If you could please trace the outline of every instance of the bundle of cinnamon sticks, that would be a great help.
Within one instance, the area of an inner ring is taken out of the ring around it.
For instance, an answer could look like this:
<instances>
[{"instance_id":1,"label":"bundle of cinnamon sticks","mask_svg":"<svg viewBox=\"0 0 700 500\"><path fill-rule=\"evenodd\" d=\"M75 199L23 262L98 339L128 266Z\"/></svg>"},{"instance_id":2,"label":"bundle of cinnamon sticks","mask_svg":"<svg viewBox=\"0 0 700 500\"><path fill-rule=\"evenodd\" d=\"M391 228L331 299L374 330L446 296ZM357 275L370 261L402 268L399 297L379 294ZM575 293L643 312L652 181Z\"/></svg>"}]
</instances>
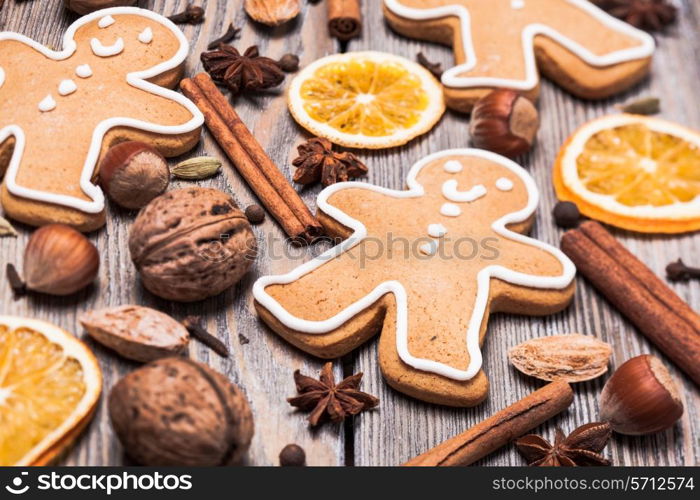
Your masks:
<instances>
[{"instance_id":1,"label":"bundle of cinnamon sticks","mask_svg":"<svg viewBox=\"0 0 700 500\"><path fill-rule=\"evenodd\" d=\"M201 73L192 78L183 79L180 84L183 93L192 100L203 113L207 127L236 168L267 209L295 242L310 242L322 234L322 227L295 190L279 169L272 161L225 97L217 87L208 74Z\"/></svg>"},{"instance_id":2,"label":"bundle of cinnamon sticks","mask_svg":"<svg viewBox=\"0 0 700 500\"><path fill-rule=\"evenodd\" d=\"M700 386L700 316L644 264L638 259L599 223L588 220L578 228L567 232L562 238L561 247L576 265L580 273L653 343L696 383Z\"/></svg>"}]
</instances>

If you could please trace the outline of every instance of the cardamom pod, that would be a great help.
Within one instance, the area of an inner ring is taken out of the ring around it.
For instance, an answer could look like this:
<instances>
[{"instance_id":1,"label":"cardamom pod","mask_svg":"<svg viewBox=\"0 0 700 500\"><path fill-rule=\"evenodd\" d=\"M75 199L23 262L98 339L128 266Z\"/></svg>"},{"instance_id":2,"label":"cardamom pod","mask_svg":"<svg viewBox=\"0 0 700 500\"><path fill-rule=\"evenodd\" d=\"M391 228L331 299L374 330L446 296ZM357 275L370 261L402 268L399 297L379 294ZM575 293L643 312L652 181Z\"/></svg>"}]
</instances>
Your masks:
<instances>
[{"instance_id":1,"label":"cardamom pod","mask_svg":"<svg viewBox=\"0 0 700 500\"><path fill-rule=\"evenodd\" d=\"M17 237L17 233L11 223L4 218L0 216L0 237L4 236L8 236Z\"/></svg>"},{"instance_id":2,"label":"cardamom pod","mask_svg":"<svg viewBox=\"0 0 700 500\"><path fill-rule=\"evenodd\" d=\"M626 113L645 115L652 115L660 113L660 99L652 97L647 97L627 103L623 105L617 105L616 107L620 110Z\"/></svg>"},{"instance_id":3,"label":"cardamom pod","mask_svg":"<svg viewBox=\"0 0 700 500\"><path fill-rule=\"evenodd\" d=\"M190 180L198 180L213 176L219 172L222 162L216 158L204 156L187 159L174 166L171 170L171 172L175 177Z\"/></svg>"}]
</instances>

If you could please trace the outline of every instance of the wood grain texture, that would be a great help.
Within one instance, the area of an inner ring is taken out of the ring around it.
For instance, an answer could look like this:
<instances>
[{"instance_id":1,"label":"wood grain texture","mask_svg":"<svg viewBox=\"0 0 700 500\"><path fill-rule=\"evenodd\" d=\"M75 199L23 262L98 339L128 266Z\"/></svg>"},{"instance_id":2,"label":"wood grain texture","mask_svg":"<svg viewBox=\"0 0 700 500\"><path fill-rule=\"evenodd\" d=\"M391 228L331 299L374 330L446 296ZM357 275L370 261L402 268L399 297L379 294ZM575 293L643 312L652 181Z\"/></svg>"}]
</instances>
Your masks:
<instances>
[{"instance_id":1,"label":"wood grain texture","mask_svg":"<svg viewBox=\"0 0 700 500\"><path fill-rule=\"evenodd\" d=\"M355 418L350 426L327 426L313 433L307 429L304 417L286 404L286 397L294 394L293 369L315 375L323 364L282 342L256 319L249 290L258 275L283 272L319 253L321 248L297 249L286 245L282 230L270 219L255 228L261 251L253 271L228 292L201 303L180 305L159 299L141 288L127 249L128 229L136 214L110 206L106 228L90 236L100 250L102 261L99 282L90 290L69 298L35 297L14 301L5 281L0 288L0 313L36 317L51 321L83 337L75 319L81 311L97 307L135 303L153 307L179 318L199 313L233 352L228 360L193 341L189 354L226 374L246 392L254 409L256 430L248 462L255 465L277 465L277 454L286 443L296 442L304 447L311 465L397 465L455 435L543 385L514 371L507 363L506 352L512 346L530 338L557 333L577 332L595 336L614 345L612 368L637 354L650 353L664 357L580 277L574 302L570 308L552 317L537 318L494 315L484 348L485 368L492 384L488 400L472 410L443 408L411 399L386 387L377 365L375 341L343 359L346 371L364 371L363 390L381 397L380 408ZM582 102L545 81L539 106L543 123L535 150L519 161L533 174L543 196L532 236L556 245L562 232L553 225L550 213L555 201L551 183L551 166L561 142L583 122L615 110L614 104L650 94L662 97L663 117L700 130L700 108L696 97L700 71L696 54L700 44L700 0L683 0L678 24L660 37L652 77L625 94L600 102ZM249 21L242 8L242 0L211 0L204 2L207 20L203 25L182 27L192 46L187 72L190 76L201 70L198 56L231 22L244 28L236 47L258 44L262 54L277 58L288 52L299 53L303 65L342 48L327 36L325 3L302 2L302 13L293 21L274 30ZM607 452L616 465L694 465L700 463L700 392L672 365L671 371L681 383L686 412L675 428L650 437L614 437ZM370 168L369 182L396 189L403 187L408 169L417 159L441 149L468 146L468 117L448 112L432 132L403 147L384 152L357 152ZM288 115L282 90L234 99L236 110L289 179L296 145L307 136ZM18 31L52 47L59 47L64 30L77 17L63 10L62 0L21 1L7 0L0 13L0 30ZM376 49L414 58L419 50L448 67L453 63L449 49L400 37L389 30L382 17L378 0L365 0L363 36L348 43L348 50ZM614 230L630 250L662 277L666 263L680 256L692 263L700 253L700 234L676 236L646 236ZM116 465L128 463L112 431L103 399L96 417L63 463L70 465ZM597 418L598 398L604 378L574 385L575 400L569 411L542 426L539 430L551 438L556 424L568 430ZM221 175L198 184L227 190L243 208L257 200L206 131L198 148L186 157L205 153L222 158L227 166ZM105 396L117 379L137 366L88 341L95 351L105 374ZM20 238L0 238L0 265L11 262L21 266L23 248L32 229L19 225ZM478 465L520 465L524 462L510 446L482 459ZM672 288L695 309L700 308L700 283L673 283ZM167 15L183 10L187 0L147 0L139 4ZM305 201L315 210L315 197L320 187L299 189ZM176 181L170 188L186 187L192 183ZM336 364L337 376L341 377L341 363ZM250 341L242 345L240 335Z\"/></svg>"}]
</instances>

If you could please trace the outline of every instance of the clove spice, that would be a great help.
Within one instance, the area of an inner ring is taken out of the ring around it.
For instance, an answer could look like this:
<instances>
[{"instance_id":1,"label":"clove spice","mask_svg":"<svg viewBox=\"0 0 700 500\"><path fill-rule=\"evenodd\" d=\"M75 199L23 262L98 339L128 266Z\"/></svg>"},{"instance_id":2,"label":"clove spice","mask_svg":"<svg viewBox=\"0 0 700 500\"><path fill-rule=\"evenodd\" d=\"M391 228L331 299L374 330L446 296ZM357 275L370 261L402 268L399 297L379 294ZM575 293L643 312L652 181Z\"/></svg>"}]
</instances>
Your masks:
<instances>
[{"instance_id":1,"label":"clove spice","mask_svg":"<svg viewBox=\"0 0 700 500\"><path fill-rule=\"evenodd\" d=\"M700 278L700 268L697 268L688 266L679 258L678 260L667 265L666 270L667 278L672 281L687 281L692 278L696 279Z\"/></svg>"},{"instance_id":2,"label":"clove spice","mask_svg":"<svg viewBox=\"0 0 700 500\"><path fill-rule=\"evenodd\" d=\"M438 62L432 62L421 52L419 52L416 57L419 64L427 69L437 79L440 80L443 72L442 64Z\"/></svg>"},{"instance_id":3,"label":"clove spice","mask_svg":"<svg viewBox=\"0 0 700 500\"><path fill-rule=\"evenodd\" d=\"M232 41L239 36L241 29L234 27L232 23L230 23L229 26L224 34L209 43L207 47L208 50L212 50L216 48L221 44L225 44Z\"/></svg>"},{"instance_id":4,"label":"clove spice","mask_svg":"<svg viewBox=\"0 0 700 500\"><path fill-rule=\"evenodd\" d=\"M201 6L188 5L186 9L182 12L169 16L168 19L174 23L179 24L201 24L204 20L204 10Z\"/></svg>"},{"instance_id":5,"label":"clove spice","mask_svg":"<svg viewBox=\"0 0 700 500\"><path fill-rule=\"evenodd\" d=\"M229 351L225 344L206 330L202 325L200 318L193 316L187 316L182 322L185 327L191 335L223 357L229 357Z\"/></svg>"},{"instance_id":6,"label":"clove spice","mask_svg":"<svg viewBox=\"0 0 700 500\"><path fill-rule=\"evenodd\" d=\"M638 99L625 104L616 106L619 110L625 113L644 115L652 115L660 113L660 99L653 97L648 97L646 98Z\"/></svg>"}]
</instances>

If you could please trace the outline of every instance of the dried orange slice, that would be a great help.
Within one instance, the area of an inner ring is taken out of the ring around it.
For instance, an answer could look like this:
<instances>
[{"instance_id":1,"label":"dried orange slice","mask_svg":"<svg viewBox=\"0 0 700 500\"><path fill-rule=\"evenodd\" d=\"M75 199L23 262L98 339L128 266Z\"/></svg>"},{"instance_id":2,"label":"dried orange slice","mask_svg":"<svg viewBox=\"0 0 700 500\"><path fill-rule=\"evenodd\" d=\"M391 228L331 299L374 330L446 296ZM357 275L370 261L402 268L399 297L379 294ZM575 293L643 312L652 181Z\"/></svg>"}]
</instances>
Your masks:
<instances>
[{"instance_id":1,"label":"dried orange slice","mask_svg":"<svg viewBox=\"0 0 700 500\"><path fill-rule=\"evenodd\" d=\"M681 233L700 229L700 133L670 122L647 116L622 114L603 117L586 124L576 131L562 148L555 163L553 180L558 199L575 202L583 214L606 223L629 230L652 233Z\"/></svg>"},{"instance_id":2,"label":"dried orange slice","mask_svg":"<svg viewBox=\"0 0 700 500\"><path fill-rule=\"evenodd\" d=\"M91 418L101 393L102 377L97 361L87 346L69 333L54 325L38 320L5 316L0 316L0 465L45 465L55 459L75 440Z\"/></svg>"},{"instance_id":3,"label":"dried orange slice","mask_svg":"<svg viewBox=\"0 0 700 500\"><path fill-rule=\"evenodd\" d=\"M430 130L441 117L445 109L442 89L438 81L423 67L404 58L390 54L369 51L331 55L318 60L303 69L290 85L288 100L290 112L298 123L315 135L326 138L334 143L350 147L377 149L401 145Z\"/></svg>"}]
</instances>

